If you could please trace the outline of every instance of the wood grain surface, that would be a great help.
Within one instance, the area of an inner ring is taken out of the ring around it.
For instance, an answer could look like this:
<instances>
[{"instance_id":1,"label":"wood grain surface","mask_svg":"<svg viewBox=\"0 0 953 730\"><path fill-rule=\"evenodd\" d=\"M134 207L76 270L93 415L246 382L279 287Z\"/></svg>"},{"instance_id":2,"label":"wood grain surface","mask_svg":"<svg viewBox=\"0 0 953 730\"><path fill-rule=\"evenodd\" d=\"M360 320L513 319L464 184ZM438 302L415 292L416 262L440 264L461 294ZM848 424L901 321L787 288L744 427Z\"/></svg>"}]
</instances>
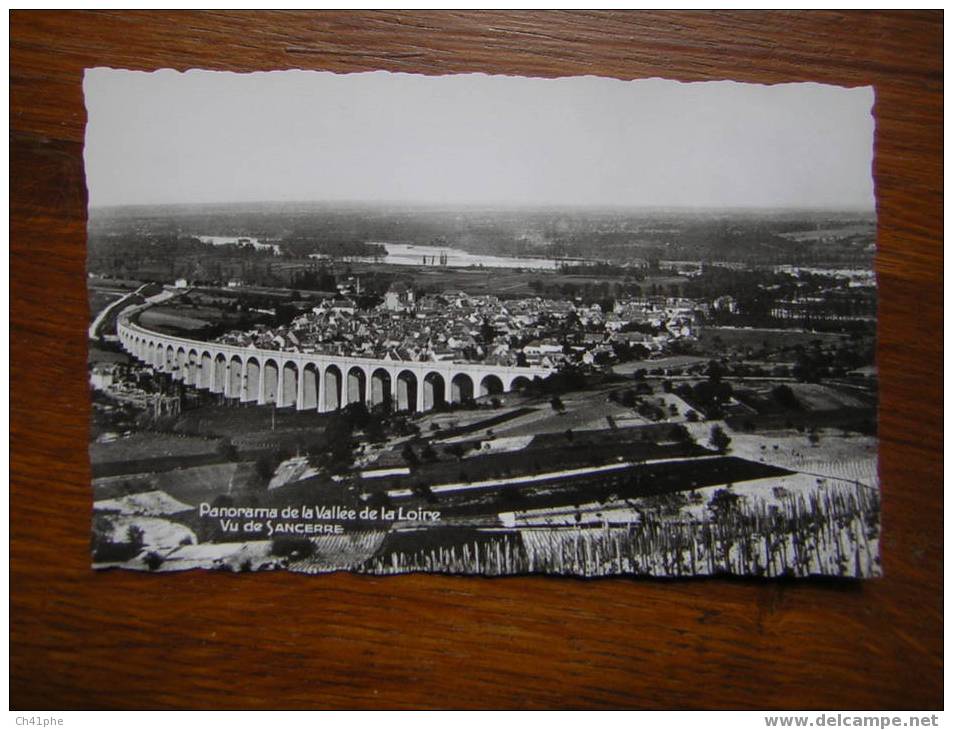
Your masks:
<instances>
[{"instance_id":1,"label":"wood grain surface","mask_svg":"<svg viewBox=\"0 0 953 730\"><path fill-rule=\"evenodd\" d=\"M13 708L344 708L348 707L935 708L942 706L942 387L941 254L942 13L803 12L659 13L613 12L87 13L13 12L10 19L11 285L11 701ZM625 78L724 79L770 83L809 80L876 87L876 184L879 212L880 345L884 579L869 582L504 578L305 576L286 573L239 575L205 572L160 576L123 572L95 573L89 569L90 477L87 456L85 225L83 68L94 67L255 70L305 68L343 72L377 69L426 73L475 72L551 76L591 74Z\"/></svg>"}]
</instances>

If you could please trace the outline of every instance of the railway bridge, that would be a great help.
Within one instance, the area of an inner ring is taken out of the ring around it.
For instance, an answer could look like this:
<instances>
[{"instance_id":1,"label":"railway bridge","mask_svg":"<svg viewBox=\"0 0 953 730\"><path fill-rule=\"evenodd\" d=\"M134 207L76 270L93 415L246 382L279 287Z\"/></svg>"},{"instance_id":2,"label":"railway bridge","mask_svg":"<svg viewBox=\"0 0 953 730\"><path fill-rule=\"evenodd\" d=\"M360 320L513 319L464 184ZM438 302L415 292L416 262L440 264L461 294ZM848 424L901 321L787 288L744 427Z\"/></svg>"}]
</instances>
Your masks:
<instances>
[{"instance_id":1,"label":"railway bridge","mask_svg":"<svg viewBox=\"0 0 953 730\"><path fill-rule=\"evenodd\" d=\"M170 373L173 378L193 387L223 394L226 398L301 410L333 411L353 403L364 402L369 408L389 401L399 411L424 412L446 402L456 403L482 396L499 394L524 387L536 376L545 377L554 371L540 367L511 367L477 363L403 361L261 349L175 337L150 330L133 321L134 314L149 306L145 305L126 310L117 319L117 332L120 343L127 352L156 371Z\"/></svg>"}]
</instances>

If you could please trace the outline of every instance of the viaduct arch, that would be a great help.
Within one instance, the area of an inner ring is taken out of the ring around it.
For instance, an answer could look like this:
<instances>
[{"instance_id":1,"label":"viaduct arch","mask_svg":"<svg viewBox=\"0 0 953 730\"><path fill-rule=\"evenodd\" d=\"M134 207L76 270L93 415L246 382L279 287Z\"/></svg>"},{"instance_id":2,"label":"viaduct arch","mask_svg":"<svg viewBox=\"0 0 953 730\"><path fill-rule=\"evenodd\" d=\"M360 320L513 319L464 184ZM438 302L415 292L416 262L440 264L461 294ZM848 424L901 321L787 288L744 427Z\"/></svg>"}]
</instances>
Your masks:
<instances>
[{"instance_id":1,"label":"viaduct arch","mask_svg":"<svg viewBox=\"0 0 953 730\"><path fill-rule=\"evenodd\" d=\"M445 402L459 403L480 397L521 390L535 377L545 377L554 371L540 367L512 367L475 363L433 362L411 362L261 349L185 339L152 331L132 321L129 317L149 307L145 305L128 310L117 318L117 333L124 349L143 363L190 386L221 394L229 399L301 410L333 411L353 403L363 402L370 407L390 402L397 411L427 412Z\"/></svg>"}]
</instances>

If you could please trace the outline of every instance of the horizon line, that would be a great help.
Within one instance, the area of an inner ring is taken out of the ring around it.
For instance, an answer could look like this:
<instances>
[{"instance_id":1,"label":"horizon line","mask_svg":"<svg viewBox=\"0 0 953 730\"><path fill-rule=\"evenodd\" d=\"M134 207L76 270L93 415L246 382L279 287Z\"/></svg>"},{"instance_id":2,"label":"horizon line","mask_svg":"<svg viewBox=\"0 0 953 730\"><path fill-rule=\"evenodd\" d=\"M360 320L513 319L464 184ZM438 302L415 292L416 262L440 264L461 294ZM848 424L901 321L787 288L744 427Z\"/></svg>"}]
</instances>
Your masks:
<instances>
[{"instance_id":1,"label":"horizon line","mask_svg":"<svg viewBox=\"0 0 953 730\"><path fill-rule=\"evenodd\" d=\"M273 200L262 199L242 201L176 202L87 204L87 212L142 208L270 206L285 205L302 205L423 208L458 209L505 209L546 210L560 208L579 210L662 211L743 212L747 211L836 212L877 213L876 200L871 206L856 204L805 205L716 205L656 204L589 203L571 203L555 202L551 203L475 202L470 203L426 201L353 199L317 199Z\"/></svg>"}]
</instances>

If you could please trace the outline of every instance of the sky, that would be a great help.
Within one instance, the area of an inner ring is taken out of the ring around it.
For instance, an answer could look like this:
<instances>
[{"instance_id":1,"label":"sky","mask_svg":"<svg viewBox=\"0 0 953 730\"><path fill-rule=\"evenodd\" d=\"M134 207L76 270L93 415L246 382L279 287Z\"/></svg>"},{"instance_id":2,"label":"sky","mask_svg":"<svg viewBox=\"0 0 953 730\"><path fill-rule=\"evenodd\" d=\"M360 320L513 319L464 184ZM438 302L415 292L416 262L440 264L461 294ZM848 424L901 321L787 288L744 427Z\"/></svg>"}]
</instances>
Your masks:
<instances>
[{"instance_id":1,"label":"sky","mask_svg":"<svg viewBox=\"0 0 953 730\"><path fill-rule=\"evenodd\" d=\"M86 70L84 87L88 116L85 155L90 206L275 201L370 201L454 205L547 205L648 207L843 208L873 209L873 89L803 83L766 86L725 81L685 83L656 79L629 81L592 77L541 79L477 74L429 76L380 72L340 75L323 72L289 71L246 74L164 70L152 73L97 68Z\"/></svg>"}]
</instances>

